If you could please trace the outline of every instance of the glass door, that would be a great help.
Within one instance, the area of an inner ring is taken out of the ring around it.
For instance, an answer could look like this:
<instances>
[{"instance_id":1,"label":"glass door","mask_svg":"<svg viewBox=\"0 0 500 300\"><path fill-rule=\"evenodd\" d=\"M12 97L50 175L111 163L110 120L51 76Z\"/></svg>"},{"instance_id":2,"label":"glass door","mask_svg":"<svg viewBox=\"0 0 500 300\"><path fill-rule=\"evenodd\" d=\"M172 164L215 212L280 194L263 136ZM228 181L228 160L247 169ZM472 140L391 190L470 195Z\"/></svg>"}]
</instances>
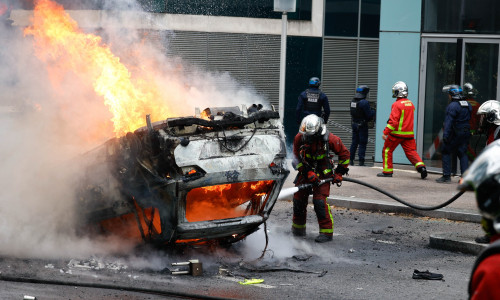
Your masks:
<instances>
[{"instance_id":1,"label":"glass door","mask_svg":"<svg viewBox=\"0 0 500 300\"><path fill-rule=\"evenodd\" d=\"M474 110L472 115L476 117L476 111L480 104L491 99L498 99L499 90L498 86L499 54L499 41L480 39L438 38L424 38L422 44L421 64L422 64L420 77L422 83L420 87L419 110L417 145L425 163L431 170L435 169L436 171L441 169L441 157L440 146L442 141L443 127L446 106L449 104L447 94L442 92L442 86L449 84L458 84L463 87L466 82L471 89L465 91L466 95ZM476 133L471 140L468 151L471 161L485 146L485 137ZM477 128L478 118L473 118L470 125L473 129Z\"/></svg>"}]
</instances>

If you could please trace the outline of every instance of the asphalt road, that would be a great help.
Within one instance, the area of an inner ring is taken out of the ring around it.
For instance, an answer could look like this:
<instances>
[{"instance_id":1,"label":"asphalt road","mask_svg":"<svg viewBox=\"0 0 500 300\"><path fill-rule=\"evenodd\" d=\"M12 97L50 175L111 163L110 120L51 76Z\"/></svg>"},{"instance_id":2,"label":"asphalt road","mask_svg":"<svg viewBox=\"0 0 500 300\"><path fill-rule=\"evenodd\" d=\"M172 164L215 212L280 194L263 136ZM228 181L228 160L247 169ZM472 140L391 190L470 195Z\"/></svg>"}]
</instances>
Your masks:
<instances>
[{"instance_id":1,"label":"asphalt road","mask_svg":"<svg viewBox=\"0 0 500 300\"><path fill-rule=\"evenodd\" d=\"M478 224L389 213L371 212L335 207L333 211L335 223L335 236L332 242L321 244L313 242L319 228L312 207L309 208L308 233L305 238L294 238L290 233L292 206L289 200L277 202L267 225L269 243L262 259L258 259L266 246L264 228L228 249L194 249L174 254L155 250L141 249L129 255L114 256L70 257L55 260L0 257L0 299L23 299L24 295L36 296L38 300L49 299L156 299L182 297L205 299L222 298L247 299L467 299L466 289L475 255L429 248L429 235L441 232L467 232L480 236L481 232ZM185 261L198 258L203 264L203 275L196 277L185 275L170 275L171 262ZM443 274L444 280L433 281L411 279L414 269ZM238 283L246 278L264 279L261 284L243 285Z\"/></svg>"}]
</instances>

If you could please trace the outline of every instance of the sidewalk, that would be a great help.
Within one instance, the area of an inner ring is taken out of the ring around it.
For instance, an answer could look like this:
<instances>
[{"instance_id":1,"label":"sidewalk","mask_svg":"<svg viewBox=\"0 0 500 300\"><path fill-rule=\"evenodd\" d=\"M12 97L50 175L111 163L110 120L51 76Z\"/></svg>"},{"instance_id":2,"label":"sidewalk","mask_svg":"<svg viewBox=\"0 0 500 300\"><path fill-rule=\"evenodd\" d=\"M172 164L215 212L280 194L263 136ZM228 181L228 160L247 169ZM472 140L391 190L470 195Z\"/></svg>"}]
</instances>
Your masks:
<instances>
[{"instance_id":1,"label":"sidewalk","mask_svg":"<svg viewBox=\"0 0 500 300\"><path fill-rule=\"evenodd\" d=\"M479 224L481 217L478 211L474 193L468 191L451 204L438 210L427 211L414 209L402 204L391 198L377 191L355 183L343 181L341 188L332 184L330 196L327 200L329 204L338 207L372 211L378 211L392 213L408 214L419 217L443 218L456 221L473 222ZM434 181L442 174L429 173L427 178L422 180L419 173L410 165L395 165L393 178L377 178L376 174L382 172L382 168L380 162L371 167L349 166L349 177L375 186L388 192L409 203L421 206L435 206L445 202L459 192L457 189L459 177L452 177L452 184L441 184ZM468 253L477 254L486 246L474 242L475 236L469 236L465 233L437 233L430 237L430 246L443 249ZM290 165L291 172L285 183L284 188L294 186L293 181L297 173Z\"/></svg>"}]
</instances>

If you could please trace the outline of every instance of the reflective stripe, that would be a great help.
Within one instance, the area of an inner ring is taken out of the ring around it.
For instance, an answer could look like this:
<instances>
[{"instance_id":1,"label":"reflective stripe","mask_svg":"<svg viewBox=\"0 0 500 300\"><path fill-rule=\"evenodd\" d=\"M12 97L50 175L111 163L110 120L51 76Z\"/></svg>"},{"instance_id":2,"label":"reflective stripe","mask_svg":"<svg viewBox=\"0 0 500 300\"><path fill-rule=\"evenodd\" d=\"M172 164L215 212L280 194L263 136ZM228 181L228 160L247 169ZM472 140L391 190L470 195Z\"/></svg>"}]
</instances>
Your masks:
<instances>
[{"instance_id":1,"label":"reflective stripe","mask_svg":"<svg viewBox=\"0 0 500 300\"><path fill-rule=\"evenodd\" d=\"M302 228L306 228L306 224L302 225L299 225L292 222L292 227L301 229Z\"/></svg>"},{"instance_id":2,"label":"reflective stripe","mask_svg":"<svg viewBox=\"0 0 500 300\"><path fill-rule=\"evenodd\" d=\"M333 229L320 229L319 232L322 233L333 233Z\"/></svg>"},{"instance_id":3,"label":"reflective stripe","mask_svg":"<svg viewBox=\"0 0 500 300\"><path fill-rule=\"evenodd\" d=\"M325 169L323 172L323 174L328 174L326 173L332 172L332 169Z\"/></svg>"},{"instance_id":4,"label":"reflective stripe","mask_svg":"<svg viewBox=\"0 0 500 300\"><path fill-rule=\"evenodd\" d=\"M401 132L403 126L404 116L404 110L402 110L399 122L398 131L399 132Z\"/></svg>"},{"instance_id":5,"label":"reflective stripe","mask_svg":"<svg viewBox=\"0 0 500 300\"><path fill-rule=\"evenodd\" d=\"M384 162L383 171L386 172L392 172L393 170L394 169L389 169L388 166L388 153L390 149L390 147L386 147L386 149L384 151Z\"/></svg>"},{"instance_id":6,"label":"reflective stripe","mask_svg":"<svg viewBox=\"0 0 500 300\"><path fill-rule=\"evenodd\" d=\"M348 160L339 161L339 164L344 164L342 165L346 164L349 164L350 163L350 159L346 159Z\"/></svg>"},{"instance_id":7,"label":"reflective stripe","mask_svg":"<svg viewBox=\"0 0 500 300\"><path fill-rule=\"evenodd\" d=\"M303 166L303 164L301 161L300 163L296 165L296 169L298 169Z\"/></svg>"},{"instance_id":8,"label":"reflective stripe","mask_svg":"<svg viewBox=\"0 0 500 300\"><path fill-rule=\"evenodd\" d=\"M425 165L424 164L423 162L419 162L415 164L415 168L416 168L421 165Z\"/></svg>"},{"instance_id":9,"label":"reflective stripe","mask_svg":"<svg viewBox=\"0 0 500 300\"><path fill-rule=\"evenodd\" d=\"M325 154L320 155L312 157L310 154L306 154L306 158L312 158L314 160L320 160L325 158Z\"/></svg>"},{"instance_id":10,"label":"reflective stripe","mask_svg":"<svg viewBox=\"0 0 500 300\"><path fill-rule=\"evenodd\" d=\"M407 135L414 135L414 132L412 131L407 132L401 131L392 131L391 134Z\"/></svg>"},{"instance_id":11,"label":"reflective stripe","mask_svg":"<svg viewBox=\"0 0 500 300\"><path fill-rule=\"evenodd\" d=\"M387 127L392 130L395 130L395 128L389 124L387 124Z\"/></svg>"}]
</instances>

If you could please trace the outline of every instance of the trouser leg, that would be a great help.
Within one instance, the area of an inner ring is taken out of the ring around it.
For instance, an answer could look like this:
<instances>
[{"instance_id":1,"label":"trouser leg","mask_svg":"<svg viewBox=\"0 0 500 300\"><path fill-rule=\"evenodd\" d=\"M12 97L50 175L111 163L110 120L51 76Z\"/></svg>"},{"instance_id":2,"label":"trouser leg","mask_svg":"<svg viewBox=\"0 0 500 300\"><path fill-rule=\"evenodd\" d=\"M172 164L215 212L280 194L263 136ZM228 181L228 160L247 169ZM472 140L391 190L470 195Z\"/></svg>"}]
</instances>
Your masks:
<instances>
[{"instance_id":1,"label":"trouser leg","mask_svg":"<svg viewBox=\"0 0 500 300\"><path fill-rule=\"evenodd\" d=\"M368 127L366 126L361 126L359 130L359 147L358 151L359 155L359 159L360 163L364 163L366 150L368 139Z\"/></svg>"},{"instance_id":2,"label":"trouser leg","mask_svg":"<svg viewBox=\"0 0 500 300\"><path fill-rule=\"evenodd\" d=\"M313 200L314 208L318 220L319 228L319 233L327 235L333 235L333 217L331 213L331 210L327 202L327 197L329 196L330 188L330 184L324 184L316 188L313 191Z\"/></svg>"},{"instance_id":3,"label":"trouser leg","mask_svg":"<svg viewBox=\"0 0 500 300\"><path fill-rule=\"evenodd\" d=\"M293 211L292 226L296 228L305 228L306 226L307 212L307 208L309 192L306 188L306 190L302 190L295 193L293 199Z\"/></svg>"},{"instance_id":4,"label":"trouser leg","mask_svg":"<svg viewBox=\"0 0 500 300\"><path fill-rule=\"evenodd\" d=\"M393 172L393 152L400 142L400 139L394 137L390 135L386 138L382 151L383 167L383 173L390 174L394 173Z\"/></svg>"},{"instance_id":5,"label":"trouser leg","mask_svg":"<svg viewBox=\"0 0 500 300\"><path fill-rule=\"evenodd\" d=\"M403 139L401 143L401 144L406 156L411 163L415 166L415 168L425 167L425 165L422 160L418 154L416 150L416 143L414 139Z\"/></svg>"}]
</instances>

